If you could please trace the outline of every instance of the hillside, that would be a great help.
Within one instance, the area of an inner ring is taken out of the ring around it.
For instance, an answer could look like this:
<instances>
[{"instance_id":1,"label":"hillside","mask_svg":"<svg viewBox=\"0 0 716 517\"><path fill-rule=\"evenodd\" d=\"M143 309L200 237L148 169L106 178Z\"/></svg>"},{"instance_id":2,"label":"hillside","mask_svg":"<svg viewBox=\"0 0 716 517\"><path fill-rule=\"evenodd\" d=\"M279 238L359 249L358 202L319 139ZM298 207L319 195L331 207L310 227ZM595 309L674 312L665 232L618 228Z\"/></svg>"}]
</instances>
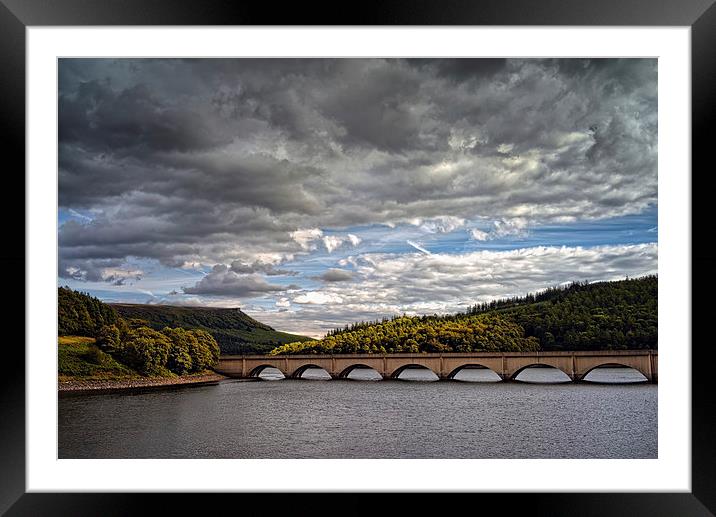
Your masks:
<instances>
[{"instance_id":1,"label":"hillside","mask_svg":"<svg viewBox=\"0 0 716 517\"><path fill-rule=\"evenodd\" d=\"M198 328L209 331L219 344L222 354L266 353L275 347L290 342L298 342L310 340L312 338L277 331L270 327L250 317L237 308L221 308L128 304L110 304L119 315L127 320L137 319L144 320L146 325L156 330L160 330L166 326L190 329Z\"/></svg>"},{"instance_id":2,"label":"hillside","mask_svg":"<svg viewBox=\"0 0 716 517\"><path fill-rule=\"evenodd\" d=\"M58 339L58 372L59 380L63 381L80 378L87 378L111 380L117 380L132 379L142 377L139 373L118 361L110 355L101 351L93 337L61 336Z\"/></svg>"},{"instance_id":3,"label":"hillside","mask_svg":"<svg viewBox=\"0 0 716 517\"><path fill-rule=\"evenodd\" d=\"M86 293L75 291L67 287L58 287L58 335L62 336L67 335L94 337L104 325L119 325L119 317L111 307Z\"/></svg>"},{"instance_id":4,"label":"hillside","mask_svg":"<svg viewBox=\"0 0 716 517\"><path fill-rule=\"evenodd\" d=\"M477 351L566 350L634 349L657 348L658 326L658 279L655 275L612 282L574 283L566 287L553 288L534 294L475 305L466 312L442 316L398 317L371 322L363 322L332 331L320 341L287 344L273 350L272 354L325 353L466 352Z\"/></svg>"},{"instance_id":5,"label":"hillside","mask_svg":"<svg viewBox=\"0 0 716 517\"><path fill-rule=\"evenodd\" d=\"M614 282L602 282L589 284L577 283L562 289L551 289L538 294L533 301L527 300L491 311L507 318L523 327L527 336L535 336L540 342L541 349L548 350L648 349L656 349L658 345L658 278L653 276Z\"/></svg>"}]
</instances>

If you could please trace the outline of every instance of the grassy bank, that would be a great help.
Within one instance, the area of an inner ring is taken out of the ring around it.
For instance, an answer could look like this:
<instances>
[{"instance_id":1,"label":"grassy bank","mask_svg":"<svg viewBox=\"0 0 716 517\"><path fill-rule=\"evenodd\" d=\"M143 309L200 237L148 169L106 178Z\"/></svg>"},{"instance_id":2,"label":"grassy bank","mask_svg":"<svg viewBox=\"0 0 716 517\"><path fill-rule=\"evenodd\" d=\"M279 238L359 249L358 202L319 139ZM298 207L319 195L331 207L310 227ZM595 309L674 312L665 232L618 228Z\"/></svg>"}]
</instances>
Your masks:
<instances>
[{"instance_id":1,"label":"grassy bank","mask_svg":"<svg viewBox=\"0 0 716 517\"><path fill-rule=\"evenodd\" d=\"M60 336L58 340L58 387L60 391L86 391L128 389L179 385L217 381L226 378L210 370L203 371L185 375L176 375L167 370L165 375L157 376L144 376L133 369L119 362L110 355L103 352L96 346L94 338L75 336Z\"/></svg>"},{"instance_id":2,"label":"grassy bank","mask_svg":"<svg viewBox=\"0 0 716 517\"><path fill-rule=\"evenodd\" d=\"M95 338L75 336L59 336L58 341L58 375L60 381L79 380L128 380L142 377L139 373L115 360L112 356L101 351L95 344Z\"/></svg>"}]
</instances>

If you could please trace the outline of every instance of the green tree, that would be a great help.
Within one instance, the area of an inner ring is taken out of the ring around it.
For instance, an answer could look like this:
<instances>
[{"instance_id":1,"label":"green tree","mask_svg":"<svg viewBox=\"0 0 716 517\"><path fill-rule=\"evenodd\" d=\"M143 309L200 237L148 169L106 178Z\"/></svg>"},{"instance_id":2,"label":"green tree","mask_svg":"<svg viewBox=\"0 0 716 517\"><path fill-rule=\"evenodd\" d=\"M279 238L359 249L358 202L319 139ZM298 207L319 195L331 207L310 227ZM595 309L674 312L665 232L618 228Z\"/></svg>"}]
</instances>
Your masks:
<instances>
[{"instance_id":1,"label":"green tree","mask_svg":"<svg viewBox=\"0 0 716 517\"><path fill-rule=\"evenodd\" d=\"M67 287L58 287L58 335L70 335L95 337L100 329L106 325L115 325L119 324L119 318L113 308L88 294L75 291Z\"/></svg>"},{"instance_id":2,"label":"green tree","mask_svg":"<svg viewBox=\"0 0 716 517\"><path fill-rule=\"evenodd\" d=\"M214 366L218 362L220 355L220 348L218 343L214 337L207 331L200 329L193 329L191 331L198 341L204 348L208 349L211 356L211 362L207 366Z\"/></svg>"},{"instance_id":3,"label":"green tree","mask_svg":"<svg viewBox=\"0 0 716 517\"><path fill-rule=\"evenodd\" d=\"M130 331L127 335L127 339L122 344L120 355L121 361L144 375L165 375L168 371L166 367L172 343L168 338L161 333L147 327L141 327Z\"/></svg>"},{"instance_id":4,"label":"green tree","mask_svg":"<svg viewBox=\"0 0 716 517\"><path fill-rule=\"evenodd\" d=\"M189 341L191 336L186 330L179 328L173 328L165 327L162 332L171 342L171 346L168 353L167 364L167 368L176 374L181 375L191 370L193 362L190 353L190 346Z\"/></svg>"},{"instance_id":5,"label":"green tree","mask_svg":"<svg viewBox=\"0 0 716 517\"><path fill-rule=\"evenodd\" d=\"M192 372L200 372L214 365L216 361L212 347L207 341L205 336L202 334L198 339L196 330L192 330L187 332L189 351L192 361Z\"/></svg>"},{"instance_id":6,"label":"green tree","mask_svg":"<svg viewBox=\"0 0 716 517\"><path fill-rule=\"evenodd\" d=\"M120 336L120 330L116 325L112 324L113 325L105 325L100 328L96 338L96 344L103 352L111 354L117 353L121 347Z\"/></svg>"}]
</instances>

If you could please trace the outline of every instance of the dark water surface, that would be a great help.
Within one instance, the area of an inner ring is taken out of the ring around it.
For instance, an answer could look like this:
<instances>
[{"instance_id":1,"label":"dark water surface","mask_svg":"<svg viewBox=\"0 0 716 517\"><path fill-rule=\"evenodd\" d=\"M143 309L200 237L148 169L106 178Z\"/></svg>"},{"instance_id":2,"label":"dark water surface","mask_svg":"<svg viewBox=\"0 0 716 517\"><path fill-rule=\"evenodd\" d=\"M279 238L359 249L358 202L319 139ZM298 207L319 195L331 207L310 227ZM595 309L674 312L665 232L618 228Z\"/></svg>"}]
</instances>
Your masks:
<instances>
[{"instance_id":1,"label":"dark water surface","mask_svg":"<svg viewBox=\"0 0 716 517\"><path fill-rule=\"evenodd\" d=\"M536 368L524 371L517 379L529 382L491 383L497 375L488 370L462 370L455 381L426 382L436 377L427 370L407 370L399 381L370 381L377 373L371 370L355 370L351 380L267 380L256 382L226 381L216 385L138 393L79 396L59 399L59 458L537 458L657 458L657 385L634 382L644 378L631 369L600 368L586 378L606 383L559 383L568 378L558 370ZM326 372L309 370L305 376L320 379ZM266 371L263 378L281 378Z\"/></svg>"}]
</instances>

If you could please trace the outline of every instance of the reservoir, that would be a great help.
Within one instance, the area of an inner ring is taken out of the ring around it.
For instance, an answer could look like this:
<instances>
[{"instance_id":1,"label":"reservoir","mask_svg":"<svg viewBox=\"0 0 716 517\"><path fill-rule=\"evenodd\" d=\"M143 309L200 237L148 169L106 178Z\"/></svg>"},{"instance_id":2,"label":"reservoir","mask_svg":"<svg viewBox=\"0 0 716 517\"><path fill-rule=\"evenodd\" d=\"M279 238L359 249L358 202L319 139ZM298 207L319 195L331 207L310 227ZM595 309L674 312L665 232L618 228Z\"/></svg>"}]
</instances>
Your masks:
<instances>
[{"instance_id":1,"label":"reservoir","mask_svg":"<svg viewBox=\"0 0 716 517\"><path fill-rule=\"evenodd\" d=\"M520 374L517 382L492 382L497 375L487 369L464 369L454 380L430 382L436 378L429 370L406 370L399 380L376 380L374 370L354 370L347 380L326 380L324 370L308 370L301 380L283 380L277 371L262 373L262 381L227 380L215 385L118 394L81 395L59 398L58 421L59 458L440 458L657 458L657 385L639 382L642 374L627 368L598 368L581 383L563 382L567 376L552 368L531 368Z\"/></svg>"}]
</instances>

